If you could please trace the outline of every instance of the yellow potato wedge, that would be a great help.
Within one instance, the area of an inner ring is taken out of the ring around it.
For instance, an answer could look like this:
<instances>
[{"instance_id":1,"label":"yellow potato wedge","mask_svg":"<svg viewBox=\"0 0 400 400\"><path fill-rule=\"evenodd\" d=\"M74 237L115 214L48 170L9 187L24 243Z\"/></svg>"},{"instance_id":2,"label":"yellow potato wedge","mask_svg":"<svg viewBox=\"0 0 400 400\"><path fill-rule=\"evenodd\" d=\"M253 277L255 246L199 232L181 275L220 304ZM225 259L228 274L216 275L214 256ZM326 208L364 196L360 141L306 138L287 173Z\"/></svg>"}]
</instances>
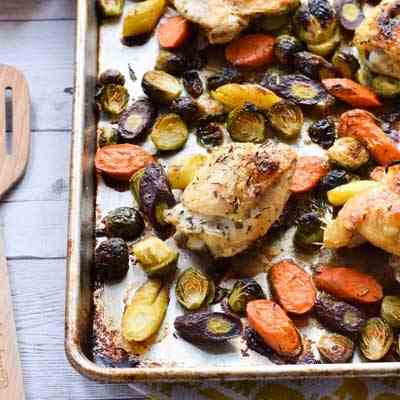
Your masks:
<instances>
[{"instance_id":1,"label":"yellow potato wedge","mask_svg":"<svg viewBox=\"0 0 400 400\"><path fill-rule=\"evenodd\" d=\"M161 280L153 279L147 282L137 290L131 301L126 308L122 320L122 334L124 339L129 342L141 342L147 339L156 333L159 329L164 319L169 301L169 296L168 287L164 285Z\"/></svg>"},{"instance_id":2,"label":"yellow potato wedge","mask_svg":"<svg viewBox=\"0 0 400 400\"><path fill-rule=\"evenodd\" d=\"M335 206L339 206L344 204L350 199L356 195L366 190L376 186L380 184L379 182L370 180L360 180L356 181L353 181L347 184L342 185L335 188L327 192L327 196L330 203Z\"/></svg>"},{"instance_id":3,"label":"yellow potato wedge","mask_svg":"<svg viewBox=\"0 0 400 400\"><path fill-rule=\"evenodd\" d=\"M199 154L195 154L178 160L173 164L169 166L168 171L168 179L172 188L184 190L189 184L192 181L200 167L204 164L207 159L206 155Z\"/></svg>"},{"instance_id":4,"label":"yellow potato wedge","mask_svg":"<svg viewBox=\"0 0 400 400\"><path fill-rule=\"evenodd\" d=\"M211 93L213 98L223 104L226 109L231 110L236 107L241 106L247 102L250 102L260 109L265 110L270 109L273 105L281 100L281 98L271 91L257 84L239 84L233 83L221 86Z\"/></svg>"},{"instance_id":5,"label":"yellow potato wedge","mask_svg":"<svg viewBox=\"0 0 400 400\"><path fill-rule=\"evenodd\" d=\"M122 35L125 37L130 37L142 34L151 32L155 27L159 19L163 13L166 5L166 0L147 0L136 4L138 5L131 9L125 17L123 23L123 30Z\"/></svg>"}]
</instances>

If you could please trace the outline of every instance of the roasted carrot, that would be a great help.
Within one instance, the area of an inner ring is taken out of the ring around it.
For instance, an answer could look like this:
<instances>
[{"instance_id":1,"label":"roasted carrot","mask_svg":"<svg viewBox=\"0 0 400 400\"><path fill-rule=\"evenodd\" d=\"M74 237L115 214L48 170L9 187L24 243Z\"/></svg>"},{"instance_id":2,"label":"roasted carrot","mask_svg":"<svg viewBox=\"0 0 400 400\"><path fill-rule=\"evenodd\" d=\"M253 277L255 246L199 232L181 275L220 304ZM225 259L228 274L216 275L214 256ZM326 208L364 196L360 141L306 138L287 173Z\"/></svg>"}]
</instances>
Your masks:
<instances>
[{"instance_id":1,"label":"roasted carrot","mask_svg":"<svg viewBox=\"0 0 400 400\"><path fill-rule=\"evenodd\" d=\"M225 50L225 56L228 61L234 65L240 67L252 68L257 67L264 66L271 63L273 59L275 38L273 36L261 34L249 34L234 40L228 44Z\"/></svg>"},{"instance_id":2,"label":"roasted carrot","mask_svg":"<svg viewBox=\"0 0 400 400\"><path fill-rule=\"evenodd\" d=\"M158 39L161 46L165 48L171 49L179 47L189 38L190 34L190 22L181 16L174 16L168 18L161 22L158 32Z\"/></svg>"},{"instance_id":3,"label":"roasted carrot","mask_svg":"<svg viewBox=\"0 0 400 400\"><path fill-rule=\"evenodd\" d=\"M311 276L291 260L283 260L272 266L269 271L269 279L274 294L278 302L286 312L297 314L303 314L308 312L313 308L316 298L316 290Z\"/></svg>"},{"instance_id":4,"label":"roasted carrot","mask_svg":"<svg viewBox=\"0 0 400 400\"><path fill-rule=\"evenodd\" d=\"M263 338L266 343L280 355L288 357L296 357L302 350L301 339L299 333L294 324L289 318L281 307L275 302L268 300L257 300L247 303L247 315L250 326Z\"/></svg>"},{"instance_id":5,"label":"roasted carrot","mask_svg":"<svg viewBox=\"0 0 400 400\"><path fill-rule=\"evenodd\" d=\"M129 144L117 144L105 146L97 150L95 158L95 166L98 171L102 172L119 181L128 181L134 173L154 161L153 157L145 150L140 146Z\"/></svg>"},{"instance_id":6,"label":"roasted carrot","mask_svg":"<svg viewBox=\"0 0 400 400\"><path fill-rule=\"evenodd\" d=\"M371 107L382 106L382 104L378 98L375 93L368 88L357 83L349 79L345 78L331 78L322 80L323 84L329 93L352 106L357 107Z\"/></svg>"},{"instance_id":7,"label":"roasted carrot","mask_svg":"<svg viewBox=\"0 0 400 400\"><path fill-rule=\"evenodd\" d=\"M338 134L341 136L350 136L355 138L366 145L372 156L379 165L388 165L400 160L400 151L395 144L384 132L378 124L374 116L365 110L355 109L346 112L341 115L338 125Z\"/></svg>"},{"instance_id":8,"label":"roasted carrot","mask_svg":"<svg viewBox=\"0 0 400 400\"><path fill-rule=\"evenodd\" d=\"M322 158L317 156L303 156L298 159L294 175L292 181L291 187L291 191L295 193L303 193L309 191L315 187L318 183L320 179L328 173L329 169L328 163Z\"/></svg>"},{"instance_id":9,"label":"roasted carrot","mask_svg":"<svg viewBox=\"0 0 400 400\"><path fill-rule=\"evenodd\" d=\"M321 268L319 272L314 277L315 284L318 288L327 292L338 298L350 301L351 302L367 304L370 303L374 303L382 299L383 296L382 287L374 278L353 268L345 267L330 267L326 266Z\"/></svg>"}]
</instances>

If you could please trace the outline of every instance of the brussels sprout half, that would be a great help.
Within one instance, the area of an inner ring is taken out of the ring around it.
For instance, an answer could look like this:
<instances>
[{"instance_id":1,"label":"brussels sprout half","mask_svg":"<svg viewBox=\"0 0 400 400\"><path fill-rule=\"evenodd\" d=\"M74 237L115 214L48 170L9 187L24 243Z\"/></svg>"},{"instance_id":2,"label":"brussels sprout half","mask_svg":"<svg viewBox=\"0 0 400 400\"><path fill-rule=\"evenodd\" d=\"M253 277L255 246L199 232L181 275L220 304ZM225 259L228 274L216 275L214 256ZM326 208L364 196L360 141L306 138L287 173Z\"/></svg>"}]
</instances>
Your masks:
<instances>
[{"instance_id":1,"label":"brussels sprout half","mask_svg":"<svg viewBox=\"0 0 400 400\"><path fill-rule=\"evenodd\" d=\"M215 292L215 286L212 280L200 270L194 267L191 267L182 272L178 278L175 289L176 297L179 303L185 308L192 311L197 310L204 305L209 303L213 300Z\"/></svg>"},{"instance_id":2,"label":"brussels sprout half","mask_svg":"<svg viewBox=\"0 0 400 400\"><path fill-rule=\"evenodd\" d=\"M400 80L390 77L382 75L377 75L372 78L370 85L375 92L379 95L383 97L390 98L395 97L400 94Z\"/></svg>"},{"instance_id":3,"label":"brussels sprout half","mask_svg":"<svg viewBox=\"0 0 400 400\"><path fill-rule=\"evenodd\" d=\"M153 127L151 132L150 137L152 141L158 150L163 151L172 151L177 150L183 147L187 141L189 132L187 126L182 120L179 115L171 113L162 116L157 120Z\"/></svg>"},{"instance_id":4,"label":"brussels sprout half","mask_svg":"<svg viewBox=\"0 0 400 400\"><path fill-rule=\"evenodd\" d=\"M360 67L360 64L358 60L350 51L350 49L343 48L339 48L335 53L332 58L332 63L335 68L339 71L342 76L349 79L353 79L357 72Z\"/></svg>"},{"instance_id":5,"label":"brussels sprout half","mask_svg":"<svg viewBox=\"0 0 400 400\"><path fill-rule=\"evenodd\" d=\"M108 145L117 144L118 142L118 130L111 126L106 126L99 128L97 131L97 142L99 147L103 147Z\"/></svg>"},{"instance_id":6,"label":"brussels sprout half","mask_svg":"<svg viewBox=\"0 0 400 400\"><path fill-rule=\"evenodd\" d=\"M303 45L296 37L289 35L281 35L276 38L274 49L274 54L277 60L282 64L291 64L295 53L302 51L304 49Z\"/></svg>"},{"instance_id":7,"label":"brussels sprout half","mask_svg":"<svg viewBox=\"0 0 400 400\"><path fill-rule=\"evenodd\" d=\"M381 304L381 316L391 327L396 328L400 328L400 296L385 296Z\"/></svg>"},{"instance_id":8,"label":"brussels sprout half","mask_svg":"<svg viewBox=\"0 0 400 400\"><path fill-rule=\"evenodd\" d=\"M278 94L288 100L300 105L309 106L325 103L331 103L331 96L319 82L317 82L303 75L297 74L285 75L277 77L277 79L264 82L267 88Z\"/></svg>"},{"instance_id":9,"label":"brussels sprout half","mask_svg":"<svg viewBox=\"0 0 400 400\"><path fill-rule=\"evenodd\" d=\"M317 347L319 352L325 361L332 363L344 363L348 362L352 358L354 351L354 345L353 341L346 337L339 334L324 334L319 340Z\"/></svg>"},{"instance_id":10,"label":"brussels sprout half","mask_svg":"<svg viewBox=\"0 0 400 400\"><path fill-rule=\"evenodd\" d=\"M142 98L136 101L121 115L119 122L119 136L122 142L131 143L146 134L147 134L153 123L156 115L156 109L149 99Z\"/></svg>"},{"instance_id":11,"label":"brussels sprout half","mask_svg":"<svg viewBox=\"0 0 400 400\"><path fill-rule=\"evenodd\" d=\"M330 161L336 164L345 169L352 170L356 170L368 163L370 157L367 148L360 142L356 139L351 137L342 137L337 139L334 143L328 150L328 154Z\"/></svg>"},{"instance_id":12,"label":"brussels sprout half","mask_svg":"<svg viewBox=\"0 0 400 400\"><path fill-rule=\"evenodd\" d=\"M230 310L235 313L241 315L245 315L247 303L253 300L264 299L265 295L261 287L254 279L250 278L241 279L236 281L230 292L228 296L228 305Z\"/></svg>"},{"instance_id":13,"label":"brussels sprout half","mask_svg":"<svg viewBox=\"0 0 400 400\"><path fill-rule=\"evenodd\" d=\"M223 138L224 136L223 131L220 125L211 121L210 123L200 125L196 130L196 134L198 143L202 146L208 148L219 146L223 143Z\"/></svg>"},{"instance_id":14,"label":"brussels sprout half","mask_svg":"<svg viewBox=\"0 0 400 400\"><path fill-rule=\"evenodd\" d=\"M360 25L364 18L364 15L361 4L356 0L335 0L334 5L337 14L339 18L340 23L345 29L353 31Z\"/></svg>"},{"instance_id":15,"label":"brussels sprout half","mask_svg":"<svg viewBox=\"0 0 400 400\"><path fill-rule=\"evenodd\" d=\"M287 139L292 139L296 137L300 134L304 121L303 114L299 106L289 101L285 100L281 100L281 101L273 105L268 112L268 118L273 128L279 132Z\"/></svg>"},{"instance_id":16,"label":"brussels sprout half","mask_svg":"<svg viewBox=\"0 0 400 400\"><path fill-rule=\"evenodd\" d=\"M125 83L125 78L123 74L118 70L114 69L108 69L101 73L99 77L99 83L102 85L112 84L121 85L123 86Z\"/></svg>"},{"instance_id":17,"label":"brussels sprout half","mask_svg":"<svg viewBox=\"0 0 400 400\"><path fill-rule=\"evenodd\" d=\"M140 213L135 209L131 207L120 207L111 211L106 215L104 220L105 226L105 230L107 235L113 237L118 237L122 238L126 240L133 240L139 237L142 233L144 229L144 222L142 217Z\"/></svg>"},{"instance_id":18,"label":"brussels sprout half","mask_svg":"<svg viewBox=\"0 0 400 400\"><path fill-rule=\"evenodd\" d=\"M143 269L149 277L164 277L169 275L176 270L176 266L179 254L179 253L172 249L164 242L160 239L154 236L151 236L135 244L131 249L133 254L141 265Z\"/></svg>"},{"instance_id":19,"label":"brussels sprout half","mask_svg":"<svg viewBox=\"0 0 400 400\"><path fill-rule=\"evenodd\" d=\"M111 238L101 242L95 251L95 265L96 271L100 276L100 277L106 281L118 281L125 277L129 268L129 257L128 248L124 240L120 238Z\"/></svg>"},{"instance_id":20,"label":"brussels sprout half","mask_svg":"<svg viewBox=\"0 0 400 400\"><path fill-rule=\"evenodd\" d=\"M96 96L97 103L102 111L115 118L121 114L125 109L128 103L129 99L129 94L127 90L124 86L120 85L112 84L107 84L102 87L99 92Z\"/></svg>"},{"instance_id":21,"label":"brussels sprout half","mask_svg":"<svg viewBox=\"0 0 400 400\"><path fill-rule=\"evenodd\" d=\"M242 325L239 319L224 313L216 312L199 312L197 313L188 314L176 318L174 325L177 332L182 338L192 343L196 344L219 343L227 341L236 337L240 336L242 329Z\"/></svg>"},{"instance_id":22,"label":"brussels sprout half","mask_svg":"<svg viewBox=\"0 0 400 400\"><path fill-rule=\"evenodd\" d=\"M361 351L365 358L372 361L376 361L382 359L387 354L391 347L394 339L393 332L389 324L380 318L370 318L361 330L360 347Z\"/></svg>"},{"instance_id":23,"label":"brussels sprout half","mask_svg":"<svg viewBox=\"0 0 400 400\"><path fill-rule=\"evenodd\" d=\"M266 130L265 119L262 113L260 113L254 105L249 103L247 103L242 106L237 107L229 113L227 123L227 129L232 139L232 140L240 142L263 142L266 138Z\"/></svg>"},{"instance_id":24,"label":"brussels sprout half","mask_svg":"<svg viewBox=\"0 0 400 400\"><path fill-rule=\"evenodd\" d=\"M155 70L159 70L176 76L180 76L187 68L186 61L185 57L183 55L165 50L160 50L160 51L156 60Z\"/></svg>"},{"instance_id":25,"label":"brussels sprout half","mask_svg":"<svg viewBox=\"0 0 400 400\"><path fill-rule=\"evenodd\" d=\"M155 71L149 71L144 74L142 80L142 87L145 94L152 99L155 103L167 104L178 98L182 90L181 85L177 79L171 75L163 71L153 70Z\"/></svg>"},{"instance_id":26,"label":"brussels sprout half","mask_svg":"<svg viewBox=\"0 0 400 400\"><path fill-rule=\"evenodd\" d=\"M336 138L336 128L333 119L329 118L325 118L317 121L311 124L308 130L308 134L312 142L313 142L319 145L324 149L327 149L332 146Z\"/></svg>"},{"instance_id":27,"label":"brussels sprout half","mask_svg":"<svg viewBox=\"0 0 400 400\"><path fill-rule=\"evenodd\" d=\"M295 246L301 249L306 251L315 250L321 247L323 239L323 233L321 217L318 213L314 212L310 212L302 215L297 221L297 227L293 239Z\"/></svg>"}]
</instances>

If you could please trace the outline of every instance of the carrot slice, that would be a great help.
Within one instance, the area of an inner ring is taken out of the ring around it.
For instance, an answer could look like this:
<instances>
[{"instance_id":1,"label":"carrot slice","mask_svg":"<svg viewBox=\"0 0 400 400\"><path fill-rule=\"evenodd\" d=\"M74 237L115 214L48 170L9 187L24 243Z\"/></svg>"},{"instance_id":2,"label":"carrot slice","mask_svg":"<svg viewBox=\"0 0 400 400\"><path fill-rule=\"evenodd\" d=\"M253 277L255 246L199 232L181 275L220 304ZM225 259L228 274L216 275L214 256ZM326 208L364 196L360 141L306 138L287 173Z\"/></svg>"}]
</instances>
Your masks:
<instances>
[{"instance_id":1,"label":"carrot slice","mask_svg":"<svg viewBox=\"0 0 400 400\"><path fill-rule=\"evenodd\" d=\"M373 158L381 165L388 165L400 160L400 151L392 140L388 137L377 123L374 115L364 110L356 109L345 112L341 116L338 125L338 134L341 136L350 136L355 138L367 146Z\"/></svg>"},{"instance_id":2,"label":"carrot slice","mask_svg":"<svg viewBox=\"0 0 400 400\"><path fill-rule=\"evenodd\" d=\"M325 266L314 276L314 280L317 287L339 298L352 302L364 304L375 303L383 298L382 286L372 277L353 268L345 267L329 267Z\"/></svg>"},{"instance_id":3,"label":"carrot slice","mask_svg":"<svg viewBox=\"0 0 400 400\"><path fill-rule=\"evenodd\" d=\"M275 297L284 310L287 312L295 314L303 314L309 312L314 306L316 298L316 290L311 276L291 260L284 260L272 266L269 271L269 278Z\"/></svg>"},{"instance_id":4,"label":"carrot slice","mask_svg":"<svg viewBox=\"0 0 400 400\"><path fill-rule=\"evenodd\" d=\"M171 49L179 47L189 38L190 34L190 24L188 20L181 16L173 16L175 17L170 17L161 22L158 32L158 39L161 46L165 48Z\"/></svg>"},{"instance_id":5,"label":"carrot slice","mask_svg":"<svg viewBox=\"0 0 400 400\"><path fill-rule=\"evenodd\" d=\"M250 326L260 335L269 346L282 356L293 357L297 356L302 350L302 346L300 336L294 324L278 304L269 300L257 300L247 303L247 315Z\"/></svg>"},{"instance_id":6,"label":"carrot slice","mask_svg":"<svg viewBox=\"0 0 400 400\"><path fill-rule=\"evenodd\" d=\"M119 181L128 181L134 173L154 161L153 157L149 153L139 146L128 144L117 144L105 146L97 150L95 158L95 166L98 171L102 172Z\"/></svg>"},{"instance_id":7,"label":"carrot slice","mask_svg":"<svg viewBox=\"0 0 400 400\"><path fill-rule=\"evenodd\" d=\"M303 193L309 191L315 187L318 183L320 179L328 173L329 169L328 163L322 158L317 156L303 156L298 159L294 175L292 180L291 191L295 193Z\"/></svg>"},{"instance_id":8,"label":"carrot slice","mask_svg":"<svg viewBox=\"0 0 400 400\"><path fill-rule=\"evenodd\" d=\"M228 61L234 65L240 67L245 67L250 68L263 66L271 63L273 59L275 38L273 36L261 34L250 34L241 37L228 44L225 50L225 56Z\"/></svg>"},{"instance_id":9,"label":"carrot slice","mask_svg":"<svg viewBox=\"0 0 400 400\"><path fill-rule=\"evenodd\" d=\"M382 104L378 98L375 93L368 88L357 83L349 79L345 78L331 78L322 80L323 84L330 94L351 105L355 107L371 107L382 106Z\"/></svg>"}]
</instances>

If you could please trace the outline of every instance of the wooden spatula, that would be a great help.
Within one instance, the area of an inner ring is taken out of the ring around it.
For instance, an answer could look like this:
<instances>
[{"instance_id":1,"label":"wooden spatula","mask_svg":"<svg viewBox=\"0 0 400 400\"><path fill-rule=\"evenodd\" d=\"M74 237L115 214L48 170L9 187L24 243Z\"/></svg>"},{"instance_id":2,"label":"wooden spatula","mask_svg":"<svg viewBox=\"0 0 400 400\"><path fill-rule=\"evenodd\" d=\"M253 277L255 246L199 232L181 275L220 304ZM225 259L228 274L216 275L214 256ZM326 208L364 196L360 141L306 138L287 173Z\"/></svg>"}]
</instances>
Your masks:
<instances>
[{"instance_id":1,"label":"wooden spatula","mask_svg":"<svg viewBox=\"0 0 400 400\"><path fill-rule=\"evenodd\" d=\"M0 65L0 198L4 195L19 179L23 175L28 161L30 137L30 106L28 86L23 74L11 66ZM0 234L0 400L24 400L25 396L22 373L17 345L17 340L6 260L4 253L3 238ZM11 98L6 107L6 96L7 90ZM9 145L6 139L9 135L12 138ZM11 133L6 134L7 128L11 129Z\"/></svg>"}]
</instances>

